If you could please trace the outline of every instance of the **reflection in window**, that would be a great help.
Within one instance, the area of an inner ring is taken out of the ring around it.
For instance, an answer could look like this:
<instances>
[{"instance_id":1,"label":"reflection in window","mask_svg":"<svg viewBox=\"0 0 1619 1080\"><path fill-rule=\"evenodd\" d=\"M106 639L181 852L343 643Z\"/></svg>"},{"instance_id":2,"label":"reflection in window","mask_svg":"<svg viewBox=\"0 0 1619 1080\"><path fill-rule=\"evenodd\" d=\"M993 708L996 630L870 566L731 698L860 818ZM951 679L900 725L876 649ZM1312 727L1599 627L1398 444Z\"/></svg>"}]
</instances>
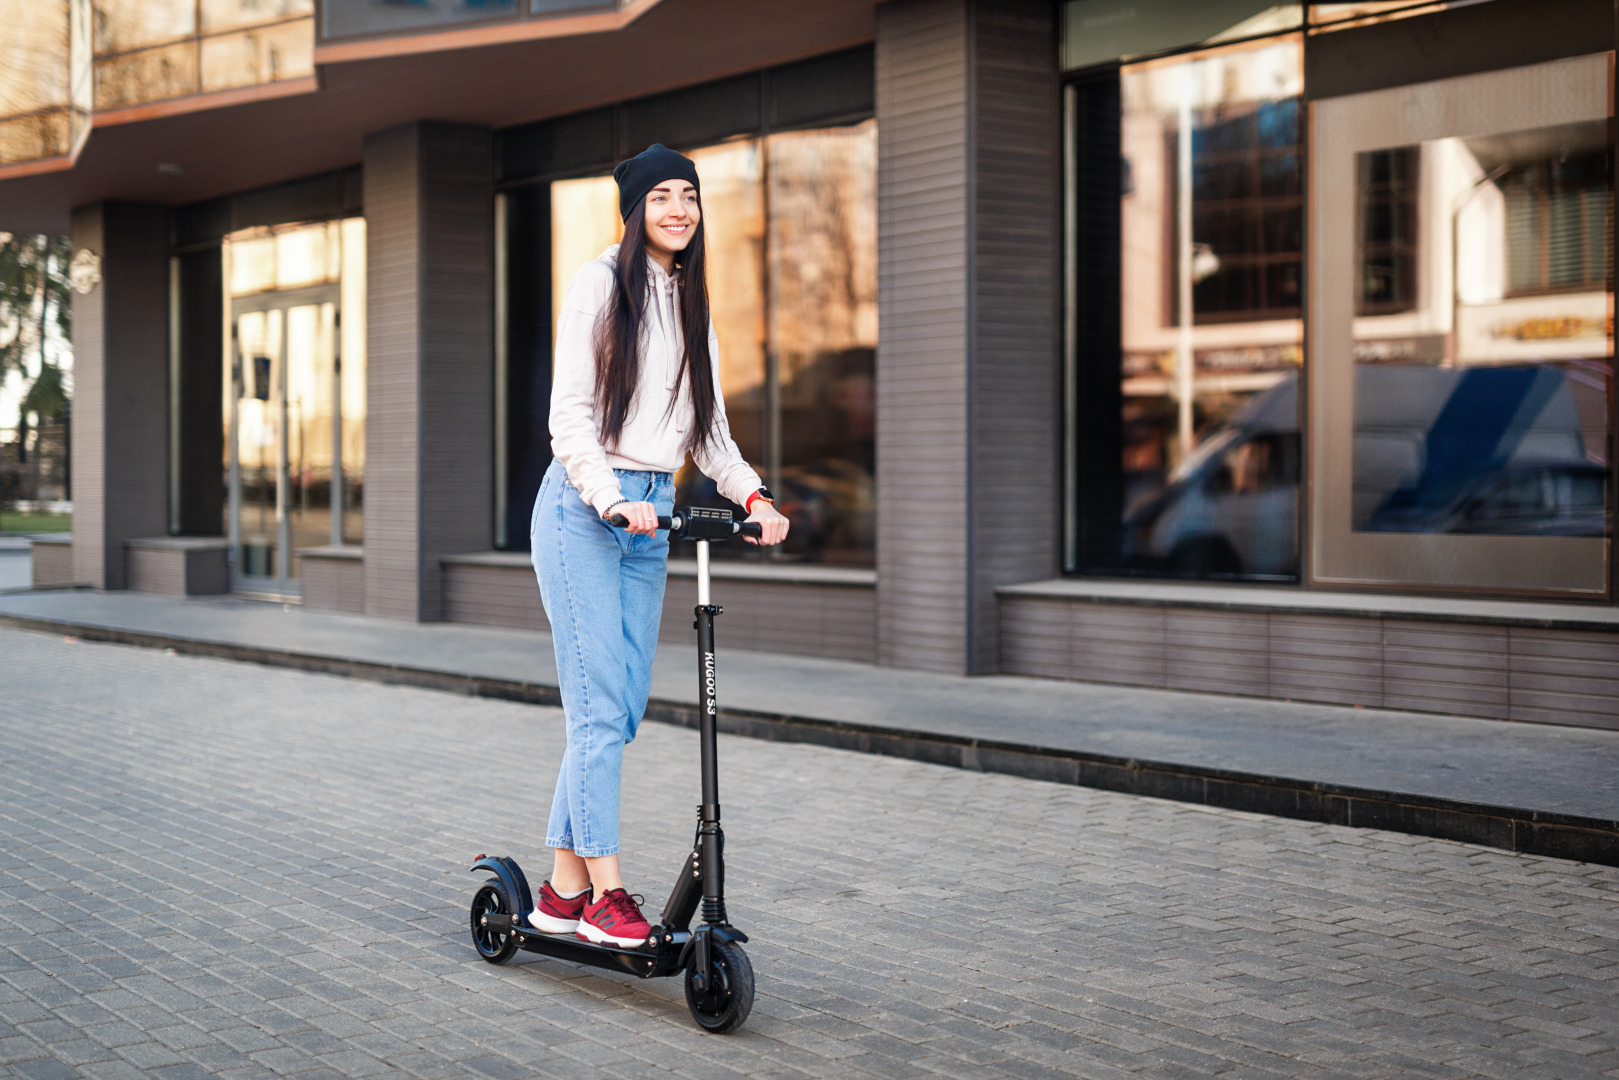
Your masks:
<instances>
[{"instance_id":1,"label":"reflection in window","mask_svg":"<svg viewBox=\"0 0 1619 1080\"><path fill-rule=\"evenodd\" d=\"M1302 355L1302 206L1299 115L1302 76L1299 40L1293 36L1252 45L1122 68L1118 78L1122 189L1118 217L1121 338L1117 354L1100 341L1076 363L1120 365L1118 419L1081 417L1079 423L1117 431L1121 483L1095 483L1080 512L1091 535L1110 538L1079 555L1082 569L1190 576L1290 578L1298 576L1297 513L1298 474L1297 371ZM1080 409L1106 407L1109 398L1096 393L1080 403Z\"/></svg>"},{"instance_id":2,"label":"reflection in window","mask_svg":"<svg viewBox=\"0 0 1619 1080\"><path fill-rule=\"evenodd\" d=\"M1501 135L1431 140L1416 147L1359 154L1356 196L1364 219L1389 200L1384 163L1395 154L1408 160L1407 170L1434 178L1413 200L1407 257L1437 288L1415 291L1403 308L1368 309L1354 322L1356 366L1352 525L1357 531L1599 537L1612 534L1607 494L1612 386L1610 153L1607 123L1596 121Z\"/></svg>"},{"instance_id":3,"label":"reflection in window","mask_svg":"<svg viewBox=\"0 0 1619 1080\"><path fill-rule=\"evenodd\" d=\"M1511 294L1524 294L1565 289L1586 290L1602 288L1612 273L1611 191L1608 181L1610 157L1604 148L1557 159L1541 159L1509 170L1500 179L1506 210L1506 238Z\"/></svg>"},{"instance_id":4,"label":"reflection in window","mask_svg":"<svg viewBox=\"0 0 1619 1080\"><path fill-rule=\"evenodd\" d=\"M327 38L418 30L515 16L520 7L515 0L328 0L323 6L322 35Z\"/></svg>"},{"instance_id":5,"label":"reflection in window","mask_svg":"<svg viewBox=\"0 0 1619 1080\"><path fill-rule=\"evenodd\" d=\"M1360 277L1356 311L1359 315L1390 314L1409 310L1416 302L1417 203L1419 157L1415 147L1402 147L1359 155L1358 229Z\"/></svg>"},{"instance_id":6,"label":"reflection in window","mask_svg":"<svg viewBox=\"0 0 1619 1080\"><path fill-rule=\"evenodd\" d=\"M1335 31L1441 12L1447 8L1485 2L1489 0L1356 0L1356 2L1309 3L1309 21L1313 30L1320 32Z\"/></svg>"},{"instance_id":7,"label":"reflection in window","mask_svg":"<svg viewBox=\"0 0 1619 1080\"><path fill-rule=\"evenodd\" d=\"M611 9L620 6L620 0L326 0L323 6L321 34L326 39L435 30L479 23L510 21L531 15L540 18L587 9Z\"/></svg>"},{"instance_id":8,"label":"reflection in window","mask_svg":"<svg viewBox=\"0 0 1619 1080\"><path fill-rule=\"evenodd\" d=\"M183 0L96 0L94 7L94 104L96 109L110 109L170 99L208 91L263 84L310 75L313 71L313 0Z\"/></svg>"},{"instance_id":9,"label":"reflection in window","mask_svg":"<svg viewBox=\"0 0 1619 1080\"><path fill-rule=\"evenodd\" d=\"M0 65L0 165L69 154L72 135L69 55L69 21L65 4L37 2L7 6L6 62Z\"/></svg>"},{"instance_id":10,"label":"reflection in window","mask_svg":"<svg viewBox=\"0 0 1619 1080\"><path fill-rule=\"evenodd\" d=\"M822 562L869 563L875 550L875 421L874 366L877 337L876 268L876 153L875 120L856 127L778 134L769 137L769 342L776 369L776 406L767 456L770 482L797 535L788 537L788 552L817 553Z\"/></svg>"},{"instance_id":11,"label":"reflection in window","mask_svg":"<svg viewBox=\"0 0 1619 1080\"><path fill-rule=\"evenodd\" d=\"M776 134L692 150L702 181L711 306L719 343L719 367L732 434L743 454L769 482L795 526L781 557L870 566L874 560L876 276L876 123L869 121L857 126ZM619 238L616 187L607 176L551 184L553 312L580 264ZM689 464L677 475L678 500L724 506L712 483ZM723 549L731 557L761 556L739 544Z\"/></svg>"},{"instance_id":12,"label":"reflection in window","mask_svg":"<svg viewBox=\"0 0 1619 1080\"><path fill-rule=\"evenodd\" d=\"M1194 321L1202 322L1299 316L1302 297L1303 204L1297 98L1246 103L1223 102L1194 112L1192 139L1192 201ZM1175 264L1166 262L1166 272L1175 275Z\"/></svg>"},{"instance_id":13,"label":"reflection in window","mask_svg":"<svg viewBox=\"0 0 1619 1080\"><path fill-rule=\"evenodd\" d=\"M225 239L235 356L225 356L223 417L226 433L225 476L229 508L233 456L236 467L240 572L257 577L276 575L280 525L276 518L278 483L283 490L289 572L297 577L297 550L329 543L362 543L366 405L365 288L365 219L242 231ZM340 509L334 522L334 498Z\"/></svg>"}]
</instances>

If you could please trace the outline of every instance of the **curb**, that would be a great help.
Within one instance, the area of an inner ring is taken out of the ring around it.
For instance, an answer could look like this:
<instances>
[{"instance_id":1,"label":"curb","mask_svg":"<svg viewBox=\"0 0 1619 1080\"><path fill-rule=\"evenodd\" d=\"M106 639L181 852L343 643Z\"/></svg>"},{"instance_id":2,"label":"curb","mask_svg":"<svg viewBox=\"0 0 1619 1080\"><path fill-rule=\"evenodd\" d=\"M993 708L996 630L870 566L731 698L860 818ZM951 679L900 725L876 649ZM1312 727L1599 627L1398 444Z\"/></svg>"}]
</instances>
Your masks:
<instances>
[{"instance_id":1,"label":"curb","mask_svg":"<svg viewBox=\"0 0 1619 1080\"><path fill-rule=\"evenodd\" d=\"M717 728L724 733L777 742L810 744L967 769L1337 825L1386 830L1498 848L1529 855L1619 866L1619 821L1314 782L1235 771L758 711L720 708ZM12 615L0 615L0 626L211 657L531 704L561 705L559 689L550 685L421 668ZM698 707L655 698L645 711L647 720L696 729L699 723Z\"/></svg>"}]
</instances>

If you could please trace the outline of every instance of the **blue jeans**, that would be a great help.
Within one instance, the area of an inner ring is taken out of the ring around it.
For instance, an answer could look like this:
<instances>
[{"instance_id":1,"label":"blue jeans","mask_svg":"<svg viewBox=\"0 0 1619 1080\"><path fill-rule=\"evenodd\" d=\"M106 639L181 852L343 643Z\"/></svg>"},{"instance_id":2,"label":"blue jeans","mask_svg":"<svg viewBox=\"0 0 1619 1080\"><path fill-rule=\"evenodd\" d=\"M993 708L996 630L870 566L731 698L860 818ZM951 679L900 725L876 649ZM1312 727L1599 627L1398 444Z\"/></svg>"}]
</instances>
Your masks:
<instances>
[{"instance_id":1,"label":"blue jeans","mask_svg":"<svg viewBox=\"0 0 1619 1080\"><path fill-rule=\"evenodd\" d=\"M547 829L546 843L591 859L619 852L620 777L623 749L634 737L648 702L652 663L661 619L669 546L666 532L650 538L610 527L581 496L558 461L552 462L539 489L531 521L531 556L553 637L567 739ZM674 486L670 473L616 470L625 499L652 503L661 517L672 513Z\"/></svg>"}]
</instances>

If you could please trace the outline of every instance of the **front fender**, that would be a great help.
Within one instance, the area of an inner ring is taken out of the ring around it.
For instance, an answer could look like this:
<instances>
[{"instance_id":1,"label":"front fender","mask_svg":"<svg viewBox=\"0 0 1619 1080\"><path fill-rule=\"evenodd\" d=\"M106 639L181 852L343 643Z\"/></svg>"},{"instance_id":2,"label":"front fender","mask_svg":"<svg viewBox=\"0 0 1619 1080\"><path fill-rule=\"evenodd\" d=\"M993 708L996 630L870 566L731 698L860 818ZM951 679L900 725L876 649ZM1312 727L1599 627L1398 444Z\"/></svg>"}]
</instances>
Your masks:
<instances>
[{"instance_id":1,"label":"front fender","mask_svg":"<svg viewBox=\"0 0 1619 1080\"><path fill-rule=\"evenodd\" d=\"M495 874L518 909L513 915L525 915L534 910L534 904L526 877L516 862L509 857L480 855L468 871L484 870Z\"/></svg>"}]
</instances>

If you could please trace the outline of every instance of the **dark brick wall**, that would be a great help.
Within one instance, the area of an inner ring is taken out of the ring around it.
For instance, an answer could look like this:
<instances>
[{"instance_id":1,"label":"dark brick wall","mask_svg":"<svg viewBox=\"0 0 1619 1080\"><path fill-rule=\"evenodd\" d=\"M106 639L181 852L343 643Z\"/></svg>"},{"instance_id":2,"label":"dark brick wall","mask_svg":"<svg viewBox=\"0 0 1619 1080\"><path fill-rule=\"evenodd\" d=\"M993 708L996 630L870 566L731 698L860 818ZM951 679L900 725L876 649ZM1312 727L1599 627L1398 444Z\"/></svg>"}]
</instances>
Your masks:
<instances>
[{"instance_id":1,"label":"dark brick wall","mask_svg":"<svg viewBox=\"0 0 1619 1080\"><path fill-rule=\"evenodd\" d=\"M876 365L878 510L878 661L884 665L959 672L966 663L968 541L962 510L967 495L968 279L967 197L970 174L968 0L900 0L877 8L875 63L879 150L878 179L878 300L881 331Z\"/></svg>"},{"instance_id":2,"label":"dark brick wall","mask_svg":"<svg viewBox=\"0 0 1619 1080\"><path fill-rule=\"evenodd\" d=\"M883 664L943 671L990 672L998 666L995 585L1050 576L1057 569L1060 173L1055 7L1041 0L898 0L878 8L876 50L879 139L879 308L882 329L877 362L879 630L877 656Z\"/></svg>"},{"instance_id":3,"label":"dark brick wall","mask_svg":"<svg viewBox=\"0 0 1619 1080\"><path fill-rule=\"evenodd\" d=\"M366 614L425 621L441 618L441 556L492 547L493 284L492 143L486 128L418 121L366 137L364 148L364 203L367 217L368 329L364 594Z\"/></svg>"},{"instance_id":4,"label":"dark brick wall","mask_svg":"<svg viewBox=\"0 0 1619 1080\"><path fill-rule=\"evenodd\" d=\"M126 587L125 540L167 533L168 475L168 284L166 211L154 206L108 203L78 208L73 215L72 232L75 255L87 249L101 257L101 281L89 294L73 294L74 394L71 446L74 506L72 559L74 581L113 590Z\"/></svg>"}]
</instances>

